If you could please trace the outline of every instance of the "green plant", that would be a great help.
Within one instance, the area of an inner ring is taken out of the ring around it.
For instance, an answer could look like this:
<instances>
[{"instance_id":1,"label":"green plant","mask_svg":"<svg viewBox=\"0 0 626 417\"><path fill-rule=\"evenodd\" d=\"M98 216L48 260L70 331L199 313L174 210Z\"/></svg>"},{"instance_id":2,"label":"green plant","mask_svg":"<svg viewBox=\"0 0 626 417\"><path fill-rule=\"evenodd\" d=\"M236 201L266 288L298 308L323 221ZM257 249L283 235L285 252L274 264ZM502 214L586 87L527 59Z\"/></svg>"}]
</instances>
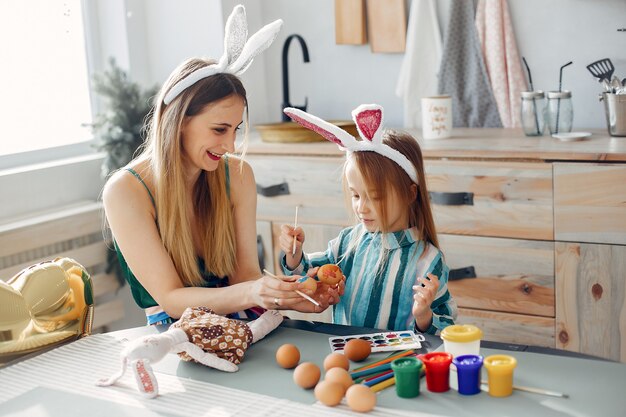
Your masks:
<instances>
[{"instance_id":1,"label":"green plant","mask_svg":"<svg viewBox=\"0 0 626 417\"><path fill-rule=\"evenodd\" d=\"M90 125L96 141L96 148L106 153L101 172L102 176L106 177L112 172L124 166L131 161L136 151L143 142L145 129L151 113L152 102L158 91L157 86L145 90L138 84L130 80L126 72L117 66L115 61L112 57L109 61L109 68L101 74L96 74L93 78L94 91L106 99L105 109L94 117L94 122Z\"/></svg>"},{"instance_id":2,"label":"green plant","mask_svg":"<svg viewBox=\"0 0 626 417\"><path fill-rule=\"evenodd\" d=\"M106 100L105 109L96 115L93 122L90 126L96 140L96 148L106 154L101 168L101 175L105 178L115 171L129 163L144 140L144 133L151 114L152 102L158 91L157 86L144 90L140 85L131 81L126 73L118 66L112 57L109 61L109 68L101 74L96 74L93 78L94 91ZM126 282L118 261L116 251L111 247L107 255L107 262L106 273L115 273L122 286Z\"/></svg>"}]
</instances>

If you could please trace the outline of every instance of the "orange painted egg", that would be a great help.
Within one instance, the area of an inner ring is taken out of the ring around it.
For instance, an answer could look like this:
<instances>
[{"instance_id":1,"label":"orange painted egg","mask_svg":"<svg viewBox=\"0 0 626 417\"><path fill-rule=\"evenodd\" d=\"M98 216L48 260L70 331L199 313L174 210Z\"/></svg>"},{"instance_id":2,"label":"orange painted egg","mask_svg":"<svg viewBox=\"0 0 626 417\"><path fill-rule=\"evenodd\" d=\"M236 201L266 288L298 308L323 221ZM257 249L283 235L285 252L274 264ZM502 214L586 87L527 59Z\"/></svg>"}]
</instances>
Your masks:
<instances>
[{"instance_id":1,"label":"orange painted egg","mask_svg":"<svg viewBox=\"0 0 626 417\"><path fill-rule=\"evenodd\" d=\"M343 278L343 274L341 270L337 265L333 264L327 264L320 267L317 272L317 276L320 281L324 283L332 286L338 284Z\"/></svg>"}]
</instances>

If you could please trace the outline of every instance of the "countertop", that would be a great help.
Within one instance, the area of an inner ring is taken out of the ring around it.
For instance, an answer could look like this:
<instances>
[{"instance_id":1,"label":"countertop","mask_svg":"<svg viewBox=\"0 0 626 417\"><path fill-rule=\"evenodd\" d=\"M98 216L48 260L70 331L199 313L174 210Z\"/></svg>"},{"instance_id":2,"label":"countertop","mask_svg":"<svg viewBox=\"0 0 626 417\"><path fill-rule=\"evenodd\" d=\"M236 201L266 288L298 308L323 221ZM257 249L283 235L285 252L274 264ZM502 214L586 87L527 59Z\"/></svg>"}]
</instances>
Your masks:
<instances>
[{"instance_id":1,"label":"countertop","mask_svg":"<svg viewBox=\"0 0 626 417\"><path fill-rule=\"evenodd\" d=\"M498 159L529 161L576 161L599 162L626 162L626 137L610 137L605 129L580 129L592 133L590 137L580 141L565 142L547 135L539 137L526 137L520 129L461 128L453 130L451 139L423 140L418 130L402 129L417 138L422 148L424 158L473 159L483 160ZM339 157L343 154L335 144L325 141L306 143L270 143L262 141L258 132L251 130L249 138L248 154L255 155L331 156Z\"/></svg>"}]
</instances>

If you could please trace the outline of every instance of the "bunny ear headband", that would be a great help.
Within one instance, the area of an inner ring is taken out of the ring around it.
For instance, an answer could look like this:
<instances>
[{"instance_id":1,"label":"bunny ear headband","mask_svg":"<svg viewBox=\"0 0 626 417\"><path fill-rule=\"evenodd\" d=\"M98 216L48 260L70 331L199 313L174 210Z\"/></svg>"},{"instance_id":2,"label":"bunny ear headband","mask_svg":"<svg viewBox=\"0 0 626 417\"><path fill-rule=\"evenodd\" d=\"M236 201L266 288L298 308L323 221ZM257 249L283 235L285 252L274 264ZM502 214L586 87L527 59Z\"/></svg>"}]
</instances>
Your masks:
<instances>
[{"instance_id":1,"label":"bunny ear headband","mask_svg":"<svg viewBox=\"0 0 626 417\"><path fill-rule=\"evenodd\" d=\"M197 70L187 76L174 85L166 95L163 103L167 105L186 89L201 80L217 73L227 73L239 75L246 71L255 57L269 47L276 37L282 26L283 21L279 19L265 26L248 39L247 23L245 9L242 5L236 5L226 23L224 42L224 52L217 64L207 66Z\"/></svg>"},{"instance_id":2,"label":"bunny ear headband","mask_svg":"<svg viewBox=\"0 0 626 417\"><path fill-rule=\"evenodd\" d=\"M360 136L362 140L358 140L344 130L313 115L294 108L285 108L283 112L296 122L308 129L315 131L326 139L337 144L340 149L348 152L371 151L387 157L396 163L404 170L414 183L417 183L417 173L415 168L405 155L382 142L383 109L381 105L369 104L360 106L352 111L352 117L356 124Z\"/></svg>"}]
</instances>

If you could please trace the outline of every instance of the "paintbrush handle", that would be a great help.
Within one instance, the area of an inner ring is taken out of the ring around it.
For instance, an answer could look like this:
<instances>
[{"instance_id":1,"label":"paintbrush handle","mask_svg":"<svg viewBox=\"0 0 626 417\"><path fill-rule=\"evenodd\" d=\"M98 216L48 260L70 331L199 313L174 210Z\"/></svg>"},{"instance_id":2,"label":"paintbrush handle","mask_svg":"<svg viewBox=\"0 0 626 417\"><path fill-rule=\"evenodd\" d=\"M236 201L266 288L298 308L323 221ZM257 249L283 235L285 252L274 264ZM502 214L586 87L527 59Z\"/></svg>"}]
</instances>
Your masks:
<instances>
[{"instance_id":1,"label":"paintbrush handle","mask_svg":"<svg viewBox=\"0 0 626 417\"><path fill-rule=\"evenodd\" d=\"M296 293L302 297L306 299L315 305L319 307L320 305L316 300L302 292L298 290L295 290ZM265 269L263 269L263 272L269 276L282 282L282 281L279 277Z\"/></svg>"},{"instance_id":2,"label":"paintbrush handle","mask_svg":"<svg viewBox=\"0 0 626 417\"><path fill-rule=\"evenodd\" d=\"M516 390L521 391L538 394L556 397L569 398L569 395L564 393L536 388L523 386L515 386L514 384L513 389Z\"/></svg>"}]
</instances>

